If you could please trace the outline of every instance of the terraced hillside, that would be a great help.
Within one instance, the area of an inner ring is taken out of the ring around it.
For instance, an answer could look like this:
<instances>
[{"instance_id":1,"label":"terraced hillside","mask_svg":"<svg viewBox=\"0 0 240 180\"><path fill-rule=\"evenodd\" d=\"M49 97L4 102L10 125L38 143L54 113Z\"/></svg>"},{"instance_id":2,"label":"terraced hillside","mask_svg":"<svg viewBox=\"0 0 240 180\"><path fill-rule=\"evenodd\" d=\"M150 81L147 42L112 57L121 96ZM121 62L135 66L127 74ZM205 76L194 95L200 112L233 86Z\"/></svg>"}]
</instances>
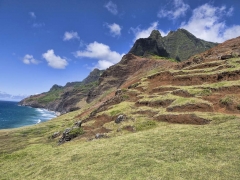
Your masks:
<instances>
[{"instance_id":1,"label":"terraced hillside","mask_svg":"<svg viewBox=\"0 0 240 180\"><path fill-rule=\"evenodd\" d=\"M171 123L190 124L195 124L200 125L212 123L219 123L218 119L224 121L233 118L238 117L240 112L240 57L223 60L216 59L208 60L199 64L194 64L181 69L164 70L148 75L137 82L128 86L125 84L116 96L97 109L97 114L86 121L83 125L83 129L87 132L84 136L90 137L90 134L94 135L98 133L115 133L121 129L129 131L135 131L140 122L139 119L147 118L150 124L154 121L162 121ZM114 121L119 115L123 115L126 119L121 128Z\"/></svg>"}]
</instances>

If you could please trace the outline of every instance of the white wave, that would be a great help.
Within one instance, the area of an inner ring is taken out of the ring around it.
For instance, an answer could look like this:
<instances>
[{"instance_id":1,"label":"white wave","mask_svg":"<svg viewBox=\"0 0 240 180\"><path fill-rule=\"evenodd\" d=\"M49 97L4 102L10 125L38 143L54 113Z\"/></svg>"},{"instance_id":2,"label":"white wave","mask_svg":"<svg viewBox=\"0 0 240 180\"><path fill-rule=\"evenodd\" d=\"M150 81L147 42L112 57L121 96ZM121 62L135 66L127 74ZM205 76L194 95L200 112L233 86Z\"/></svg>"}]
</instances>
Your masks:
<instances>
[{"instance_id":1,"label":"white wave","mask_svg":"<svg viewBox=\"0 0 240 180\"><path fill-rule=\"evenodd\" d=\"M55 112L53 111L48 111L47 109L37 108L36 107L36 111L38 112L38 118L42 119L42 121L46 121L56 117L57 116Z\"/></svg>"},{"instance_id":2,"label":"white wave","mask_svg":"<svg viewBox=\"0 0 240 180\"><path fill-rule=\"evenodd\" d=\"M40 114L43 116L49 116L49 114L45 113Z\"/></svg>"},{"instance_id":3,"label":"white wave","mask_svg":"<svg viewBox=\"0 0 240 180\"><path fill-rule=\"evenodd\" d=\"M42 120L38 119L37 123L38 125L41 121Z\"/></svg>"},{"instance_id":4,"label":"white wave","mask_svg":"<svg viewBox=\"0 0 240 180\"><path fill-rule=\"evenodd\" d=\"M36 108L36 111L41 112L45 111L44 110L39 108Z\"/></svg>"}]
</instances>

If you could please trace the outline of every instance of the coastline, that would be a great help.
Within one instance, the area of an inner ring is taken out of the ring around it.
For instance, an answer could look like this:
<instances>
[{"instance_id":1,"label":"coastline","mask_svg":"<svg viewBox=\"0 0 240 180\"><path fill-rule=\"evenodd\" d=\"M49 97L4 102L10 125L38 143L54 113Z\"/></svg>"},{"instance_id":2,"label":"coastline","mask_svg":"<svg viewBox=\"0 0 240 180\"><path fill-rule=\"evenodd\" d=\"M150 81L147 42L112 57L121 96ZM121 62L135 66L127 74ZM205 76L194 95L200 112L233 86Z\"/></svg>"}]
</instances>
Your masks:
<instances>
[{"instance_id":1,"label":"coastline","mask_svg":"<svg viewBox=\"0 0 240 180\"><path fill-rule=\"evenodd\" d=\"M43 108L36 108L29 106L20 105L17 101L10 101L0 100L2 106L0 106L0 115L1 113L0 122L0 130L7 129L12 129L21 127L34 125L39 124L43 122L45 122L55 118L61 115L61 113L59 112L53 111Z\"/></svg>"}]
</instances>

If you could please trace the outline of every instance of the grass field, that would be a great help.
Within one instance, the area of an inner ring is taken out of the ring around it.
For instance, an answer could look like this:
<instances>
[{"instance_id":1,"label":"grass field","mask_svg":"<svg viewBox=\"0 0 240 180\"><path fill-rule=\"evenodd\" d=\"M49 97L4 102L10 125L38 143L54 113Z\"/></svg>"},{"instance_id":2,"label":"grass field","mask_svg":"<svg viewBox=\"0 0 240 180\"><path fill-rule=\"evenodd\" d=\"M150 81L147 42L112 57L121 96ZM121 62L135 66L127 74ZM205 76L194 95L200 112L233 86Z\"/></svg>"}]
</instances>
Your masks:
<instances>
[{"instance_id":1,"label":"grass field","mask_svg":"<svg viewBox=\"0 0 240 180\"><path fill-rule=\"evenodd\" d=\"M44 127L48 127L51 122L46 123L40 126L30 127L24 129L32 130L28 138L15 130L6 130L0 131L0 138L10 143L15 137L15 143L12 147L6 145L5 152L1 152L0 159L0 179L102 179L240 179L240 119L236 118L222 123L212 123L203 126L195 125L184 125L159 122L151 129L109 138L84 142L78 139L64 144L60 146L56 145L56 140L52 141L47 139L49 133L45 132L40 136L33 136L33 132ZM22 146L18 151L13 146ZM8 153L7 147L10 148ZM22 142L21 138L25 139Z\"/></svg>"}]
</instances>

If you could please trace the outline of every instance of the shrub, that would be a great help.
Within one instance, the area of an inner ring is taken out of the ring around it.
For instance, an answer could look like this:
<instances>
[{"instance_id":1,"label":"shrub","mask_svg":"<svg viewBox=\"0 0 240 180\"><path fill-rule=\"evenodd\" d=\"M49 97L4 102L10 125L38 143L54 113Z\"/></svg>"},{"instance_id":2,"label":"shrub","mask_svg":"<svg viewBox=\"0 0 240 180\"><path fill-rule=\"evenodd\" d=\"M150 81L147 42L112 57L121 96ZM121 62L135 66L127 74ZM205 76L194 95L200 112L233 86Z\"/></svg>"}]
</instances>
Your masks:
<instances>
[{"instance_id":1,"label":"shrub","mask_svg":"<svg viewBox=\"0 0 240 180\"><path fill-rule=\"evenodd\" d=\"M220 99L220 103L224 105L229 105L233 103L233 97L231 96L225 96L224 98Z\"/></svg>"},{"instance_id":2,"label":"shrub","mask_svg":"<svg viewBox=\"0 0 240 180\"><path fill-rule=\"evenodd\" d=\"M122 112L119 110L114 110L110 112L110 115L113 116L120 114Z\"/></svg>"},{"instance_id":3,"label":"shrub","mask_svg":"<svg viewBox=\"0 0 240 180\"><path fill-rule=\"evenodd\" d=\"M209 89L205 89L198 94L201 96L208 96L213 92Z\"/></svg>"},{"instance_id":4,"label":"shrub","mask_svg":"<svg viewBox=\"0 0 240 180\"><path fill-rule=\"evenodd\" d=\"M84 134L84 132L82 128L73 128L69 133L70 137L73 138L78 136Z\"/></svg>"},{"instance_id":5,"label":"shrub","mask_svg":"<svg viewBox=\"0 0 240 180\"><path fill-rule=\"evenodd\" d=\"M124 94L125 95L122 95L123 100L128 100L129 98L129 96Z\"/></svg>"},{"instance_id":6,"label":"shrub","mask_svg":"<svg viewBox=\"0 0 240 180\"><path fill-rule=\"evenodd\" d=\"M240 110L240 104L238 104L237 107L238 110Z\"/></svg>"}]
</instances>

